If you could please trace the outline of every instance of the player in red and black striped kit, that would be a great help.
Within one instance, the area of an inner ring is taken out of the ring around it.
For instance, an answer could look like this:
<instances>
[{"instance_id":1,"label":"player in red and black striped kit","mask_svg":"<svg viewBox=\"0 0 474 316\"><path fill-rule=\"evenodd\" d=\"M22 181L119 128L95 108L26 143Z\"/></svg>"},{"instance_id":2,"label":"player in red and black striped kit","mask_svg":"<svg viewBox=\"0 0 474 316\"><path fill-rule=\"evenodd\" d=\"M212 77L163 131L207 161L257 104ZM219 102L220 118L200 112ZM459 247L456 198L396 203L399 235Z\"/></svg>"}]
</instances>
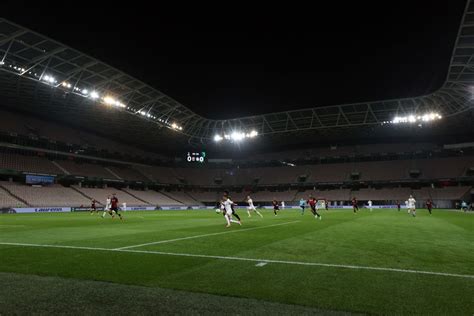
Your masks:
<instances>
[{"instance_id":1,"label":"player in red and black striped kit","mask_svg":"<svg viewBox=\"0 0 474 316\"><path fill-rule=\"evenodd\" d=\"M93 212L97 213L96 204L96 202L94 198L91 202L91 208L90 213L92 216Z\"/></svg>"},{"instance_id":2,"label":"player in red and black striped kit","mask_svg":"<svg viewBox=\"0 0 474 316\"><path fill-rule=\"evenodd\" d=\"M352 204L354 214L355 213L359 210L357 203L358 203L356 198L354 197L353 197L351 202Z\"/></svg>"},{"instance_id":3,"label":"player in red and black striped kit","mask_svg":"<svg viewBox=\"0 0 474 316\"><path fill-rule=\"evenodd\" d=\"M113 219L115 217L114 213L118 215L121 220L123 220L123 218L122 216L119 212L118 203L118 199L114 193L112 198L111 201L111 214Z\"/></svg>"},{"instance_id":4,"label":"player in red and black striped kit","mask_svg":"<svg viewBox=\"0 0 474 316\"><path fill-rule=\"evenodd\" d=\"M432 199L428 199L426 203L426 205L430 215L432 214L432 210L433 204L431 200Z\"/></svg>"},{"instance_id":5,"label":"player in red and black striped kit","mask_svg":"<svg viewBox=\"0 0 474 316\"><path fill-rule=\"evenodd\" d=\"M311 211L315 217L315 218L319 218L320 220L322 219L321 215L317 212L316 204L317 206L317 201L314 197L310 196L307 202L310 205Z\"/></svg>"},{"instance_id":6,"label":"player in red and black striped kit","mask_svg":"<svg viewBox=\"0 0 474 316\"><path fill-rule=\"evenodd\" d=\"M279 203L275 198L272 202L273 207L275 216L277 216L277 212L279 211Z\"/></svg>"}]
</instances>

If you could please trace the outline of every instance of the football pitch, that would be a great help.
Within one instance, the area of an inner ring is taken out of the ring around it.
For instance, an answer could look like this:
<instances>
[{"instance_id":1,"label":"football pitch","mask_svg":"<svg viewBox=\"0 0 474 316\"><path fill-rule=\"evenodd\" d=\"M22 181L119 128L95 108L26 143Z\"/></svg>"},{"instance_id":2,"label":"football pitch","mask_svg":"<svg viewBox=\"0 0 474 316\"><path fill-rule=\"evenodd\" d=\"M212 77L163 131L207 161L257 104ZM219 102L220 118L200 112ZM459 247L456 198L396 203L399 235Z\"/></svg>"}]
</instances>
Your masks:
<instances>
[{"instance_id":1,"label":"football pitch","mask_svg":"<svg viewBox=\"0 0 474 316\"><path fill-rule=\"evenodd\" d=\"M68 311L72 313L156 314L310 314L314 313L331 314L357 313L368 314L429 314L472 315L474 311L474 214L435 209L431 217L426 210L418 210L416 219L403 210L362 210L356 215L350 210L323 211L321 222L307 212L302 216L298 209L284 209L276 218L270 210L263 210L264 219L254 215L249 219L243 210L238 211L244 225L225 228L225 219L211 210L167 211L124 211L124 222L86 212L0 215L0 314L27 313L47 314Z\"/></svg>"}]
</instances>

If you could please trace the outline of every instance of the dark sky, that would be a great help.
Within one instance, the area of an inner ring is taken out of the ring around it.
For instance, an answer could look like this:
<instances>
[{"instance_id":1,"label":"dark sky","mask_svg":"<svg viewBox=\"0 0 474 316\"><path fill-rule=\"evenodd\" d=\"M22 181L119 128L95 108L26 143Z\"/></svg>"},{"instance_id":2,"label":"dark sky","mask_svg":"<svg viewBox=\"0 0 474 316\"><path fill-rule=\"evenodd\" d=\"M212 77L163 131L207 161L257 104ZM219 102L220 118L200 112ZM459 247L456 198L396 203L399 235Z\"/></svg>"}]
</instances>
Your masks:
<instances>
[{"instance_id":1,"label":"dark sky","mask_svg":"<svg viewBox=\"0 0 474 316\"><path fill-rule=\"evenodd\" d=\"M213 118L226 118L316 106L410 96L426 93L436 89L443 82L466 0L426 1L407 1L380 1L376 4L360 1L331 1L322 6L323 1L313 2L313 6L286 8L233 7L236 3L221 7L194 9L183 3L179 10L159 9L159 2L155 3L156 8L141 6L131 1L118 12L119 2L112 7L103 9L81 3L65 2L60 6L37 2L18 10L5 10L5 17L95 57L144 81L179 101L201 115Z\"/></svg>"}]
</instances>

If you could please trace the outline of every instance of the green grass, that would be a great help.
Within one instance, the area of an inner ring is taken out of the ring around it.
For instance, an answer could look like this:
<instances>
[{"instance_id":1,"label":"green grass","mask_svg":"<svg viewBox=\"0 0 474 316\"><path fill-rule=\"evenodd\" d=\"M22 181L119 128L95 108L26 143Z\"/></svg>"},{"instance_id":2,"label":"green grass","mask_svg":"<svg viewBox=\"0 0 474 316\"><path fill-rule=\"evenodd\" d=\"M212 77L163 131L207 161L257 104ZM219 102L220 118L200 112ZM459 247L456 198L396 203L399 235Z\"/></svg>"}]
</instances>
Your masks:
<instances>
[{"instance_id":1,"label":"green grass","mask_svg":"<svg viewBox=\"0 0 474 316\"><path fill-rule=\"evenodd\" d=\"M25 291L40 291L44 295L57 296L52 286L39 290L40 282L32 276L25 278L18 275L32 275L54 277L43 282L56 282L63 287L70 283L70 289L79 288L78 282L91 282L99 289L108 287L101 282L111 282L124 287L133 286L133 290L120 289L119 293L126 293L135 313L150 312L150 304L142 297L152 297L151 291L157 291L156 297L164 296L159 291L179 290L167 296L183 295L191 300L201 300L198 295L203 295L201 307L194 303L196 313L223 312L220 308L224 295L229 312L250 314L238 307L244 305L241 300L247 298L253 303L258 302L267 312L277 311L281 314L298 313L318 313L322 311L338 311L375 314L432 314L471 315L474 311L474 215L457 212L435 210L432 216L419 209L417 218L412 218L404 211L387 210L363 211L356 215L348 210L333 210L323 213L323 221L317 221L308 214L301 216L297 210L284 210L277 218L265 210L263 220L255 216L249 219L243 211L239 212L243 219L243 227L224 228L224 219L212 211L178 211L126 212L124 222L82 213L17 214L0 216L0 272L2 289L14 294L0 302L0 314L10 313L13 305L18 312L31 312L31 301L22 299ZM302 264L315 263L437 272L461 275L466 277ZM153 309L153 313L174 313L189 309L189 303L172 300ZM17 243L82 247L78 248L62 248L7 245L1 243ZM106 250L172 239L179 240L116 251ZM100 301L84 296L78 301L85 306L102 306ZM34 311L47 313L58 310L41 308ZM22 282L5 282L11 278L21 278ZM214 235L188 239L182 238L208 234ZM267 261L267 265L259 267L255 264ZM254 313L261 314L262 309L253 309ZM247 262L241 258L258 259Z\"/></svg>"}]
</instances>

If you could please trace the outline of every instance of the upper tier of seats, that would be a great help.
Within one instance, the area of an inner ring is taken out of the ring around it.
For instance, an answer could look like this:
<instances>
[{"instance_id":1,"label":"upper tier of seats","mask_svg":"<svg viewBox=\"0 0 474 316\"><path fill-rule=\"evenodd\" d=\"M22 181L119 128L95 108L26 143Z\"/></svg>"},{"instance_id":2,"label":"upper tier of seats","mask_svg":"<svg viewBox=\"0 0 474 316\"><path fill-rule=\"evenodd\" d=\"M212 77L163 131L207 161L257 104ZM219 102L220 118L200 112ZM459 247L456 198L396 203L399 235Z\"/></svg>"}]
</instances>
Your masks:
<instances>
[{"instance_id":1,"label":"upper tier of seats","mask_svg":"<svg viewBox=\"0 0 474 316\"><path fill-rule=\"evenodd\" d=\"M467 156L443 158L381 161L320 164L296 166L236 168L178 168L137 165L126 167L108 166L90 162L78 162L70 160L50 160L43 156L31 156L2 152L0 156L0 169L10 169L22 172L28 172L52 174L67 174L108 179L147 182L151 181L168 184L176 184L185 183L198 186L224 185L228 186L263 185L299 183L300 177L305 178L304 182L309 183L345 182L350 180L367 181L395 181L415 179L441 179L465 177L474 167L474 156Z\"/></svg>"},{"instance_id":2,"label":"upper tier of seats","mask_svg":"<svg viewBox=\"0 0 474 316\"><path fill-rule=\"evenodd\" d=\"M0 131L7 133L13 133L41 138L46 138L50 140L64 143L77 145L83 148L94 148L98 150L105 150L112 154L117 153L134 156L147 157L151 159L165 159L164 156L149 152L112 140L89 133L82 130L62 125L41 119L4 110L0 110ZM106 122L104 122L104 128L106 128Z\"/></svg>"}]
</instances>

